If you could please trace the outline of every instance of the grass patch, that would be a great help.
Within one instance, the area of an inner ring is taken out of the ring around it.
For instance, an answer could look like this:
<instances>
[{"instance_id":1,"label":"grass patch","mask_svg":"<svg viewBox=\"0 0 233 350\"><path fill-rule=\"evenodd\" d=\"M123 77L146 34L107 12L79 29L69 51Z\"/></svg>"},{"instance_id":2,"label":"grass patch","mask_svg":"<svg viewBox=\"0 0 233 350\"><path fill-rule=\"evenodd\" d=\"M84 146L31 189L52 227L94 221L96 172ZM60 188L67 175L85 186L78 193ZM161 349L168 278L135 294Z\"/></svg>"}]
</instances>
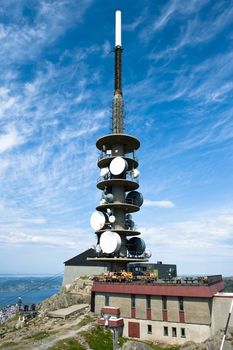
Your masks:
<instances>
[{"instance_id":1,"label":"grass patch","mask_svg":"<svg viewBox=\"0 0 233 350\"><path fill-rule=\"evenodd\" d=\"M47 350L85 350L85 348L73 338L69 338L67 339L61 340L58 342L53 346L48 348Z\"/></svg>"},{"instance_id":2,"label":"grass patch","mask_svg":"<svg viewBox=\"0 0 233 350\"><path fill-rule=\"evenodd\" d=\"M79 322L78 326L82 327L90 323L95 321L95 318L93 316L87 315Z\"/></svg>"},{"instance_id":3,"label":"grass patch","mask_svg":"<svg viewBox=\"0 0 233 350\"><path fill-rule=\"evenodd\" d=\"M112 344L112 333L110 330L106 330L102 327L98 326L96 328L91 331L87 332L82 332L82 336L84 337L86 341L89 345L91 349L96 350L111 350L113 349ZM181 346L171 345L166 345L162 346L149 341L139 341L139 343L147 344L148 345L154 350L179 350ZM122 347L126 342L130 340L137 341L137 340L130 339L123 337L119 337L118 342L119 342L119 346Z\"/></svg>"},{"instance_id":4,"label":"grass patch","mask_svg":"<svg viewBox=\"0 0 233 350\"><path fill-rule=\"evenodd\" d=\"M174 345L169 345L161 346L152 342L148 341L143 342L145 343L151 347L152 349L157 350L179 350L180 348L180 346Z\"/></svg>"},{"instance_id":5,"label":"grass patch","mask_svg":"<svg viewBox=\"0 0 233 350\"><path fill-rule=\"evenodd\" d=\"M18 312L14 317L10 318L0 325L0 329L3 329L10 326L11 324L12 323L13 323L18 320L19 316Z\"/></svg>"},{"instance_id":6,"label":"grass patch","mask_svg":"<svg viewBox=\"0 0 233 350\"><path fill-rule=\"evenodd\" d=\"M9 342L5 342L5 343L0 345L0 349L12 348L13 347L19 345L17 343L10 341Z\"/></svg>"},{"instance_id":7,"label":"grass patch","mask_svg":"<svg viewBox=\"0 0 233 350\"><path fill-rule=\"evenodd\" d=\"M79 279L84 280L88 280L89 278L89 276L85 275L81 276L80 275Z\"/></svg>"},{"instance_id":8,"label":"grass patch","mask_svg":"<svg viewBox=\"0 0 233 350\"><path fill-rule=\"evenodd\" d=\"M41 340L48 337L52 335L52 332L44 331L40 331L42 332L39 332L28 337L25 339L28 339Z\"/></svg>"},{"instance_id":9,"label":"grass patch","mask_svg":"<svg viewBox=\"0 0 233 350\"><path fill-rule=\"evenodd\" d=\"M96 328L90 331L86 332L82 332L82 335L85 339L91 349L96 350L111 350L113 349L112 342L112 333L110 330L106 330L102 327L98 326ZM119 346L122 347L125 342L129 339L123 337L119 337L118 342L119 342Z\"/></svg>"}]
</instances>

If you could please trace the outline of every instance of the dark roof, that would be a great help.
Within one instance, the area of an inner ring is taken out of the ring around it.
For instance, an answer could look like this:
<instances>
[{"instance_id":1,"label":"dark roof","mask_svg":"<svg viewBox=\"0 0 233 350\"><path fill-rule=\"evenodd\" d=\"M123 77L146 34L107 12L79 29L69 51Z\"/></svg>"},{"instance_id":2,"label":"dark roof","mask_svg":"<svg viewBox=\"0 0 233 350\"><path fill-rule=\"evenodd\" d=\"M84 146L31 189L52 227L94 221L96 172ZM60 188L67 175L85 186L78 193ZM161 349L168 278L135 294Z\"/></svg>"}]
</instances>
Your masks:
<instances>
[{"instance_id":1,"label":"dark roof","mask_svg":"<svg viewBox=\"0 0 233 350\"><path fill-rule=\"evenodd\" d=\"M78 255L64 262L65 266L102 266L105 265L101 262L95 261L89 261L88 262L87 257L96 257L96 253L94 249L92 248L91 248L87 250Z\"/></svg>"}]
</instances>

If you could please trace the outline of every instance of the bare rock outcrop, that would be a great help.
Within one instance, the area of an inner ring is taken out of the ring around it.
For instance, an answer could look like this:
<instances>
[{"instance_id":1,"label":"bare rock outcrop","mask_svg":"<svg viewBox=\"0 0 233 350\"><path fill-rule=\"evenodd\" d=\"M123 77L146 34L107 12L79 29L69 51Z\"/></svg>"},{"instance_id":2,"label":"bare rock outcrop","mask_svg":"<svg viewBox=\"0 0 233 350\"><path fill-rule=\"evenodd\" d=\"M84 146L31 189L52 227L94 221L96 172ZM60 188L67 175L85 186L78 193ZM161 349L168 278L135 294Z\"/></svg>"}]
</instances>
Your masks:
<instances>
[{"instance_id":1,"label":"bare rock outcrop","mask_svg":"<svg viewBox=\"0 0 233 350\"><path fill-rule=\"evenodd\" d=\"M181 346L181 350L219 350L220 348L221 343L223 335L223 331L219 331L212 337L208 338L205 342L201 343L195 343L191 341L186 342L186 343ZM233 329L229 329L229 330L226 337L224 345L224 350L233 350Z\"/></svg>"},{"instance_id":2,"label":"bare rock outcrop","mask_svg":"<svg viewBox=\"0 0 233 350\"><path fill-rule=\"evenodd\" d=\"M68 307L72 305L84 303L90 304L91 294L91 289L93 282L91 281L89 276L86 276L75 279L73 283L62 288L60 292L43 301L38 308L39 313L43 315L47 314L50 311L58 310L59 309Z\"/></svg>"},{"instance_id":3,"label":"bare rock outcrop","mask_svg":"<svg viewBox=\"0 0 233 350\"><path fill-rule=\"evenodd\" d=\"M133 341L128 341L123 345L122 350L153 350L150 346L144 343Z\"/></svg>"}]
</instances>

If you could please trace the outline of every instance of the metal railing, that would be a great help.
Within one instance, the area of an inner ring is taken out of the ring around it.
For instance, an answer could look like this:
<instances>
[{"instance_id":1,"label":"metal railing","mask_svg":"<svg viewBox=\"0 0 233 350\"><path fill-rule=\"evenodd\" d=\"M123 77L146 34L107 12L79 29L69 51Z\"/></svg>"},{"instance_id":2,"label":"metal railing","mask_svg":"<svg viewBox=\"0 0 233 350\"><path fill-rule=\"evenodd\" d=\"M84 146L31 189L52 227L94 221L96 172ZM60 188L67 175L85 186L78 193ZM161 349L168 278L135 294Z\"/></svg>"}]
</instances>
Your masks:
<instances>
[{"instance_id":1,"label":"metal railing","mask_svg":"<svg viewBox=\"0 0 233 350\"><path fill-rule=\"evenodd\" d=\"M103 159L113 157L117 157L111 153L101 152L99 155L98 160L102 160ZM137 162L138 162L138 160L132 153L128 153L123 156L121 157L125 158L129 158Z\"/></svg>"},{"instance_id":2,"label":"metal railing","mask_svg":"<svg viewBox=\"0 0 233 350\"><path fill-rule=\"evenodd\" d=\"M133 178L130 172L131 171L128 171L118 176L113 176L110 172L104 176L100 176L97 180L97 183L108 180L116 179L117 180L128 180L134 182L138 184L139 183L139 179L137 178Z\"/></svg>"}]
</instances>

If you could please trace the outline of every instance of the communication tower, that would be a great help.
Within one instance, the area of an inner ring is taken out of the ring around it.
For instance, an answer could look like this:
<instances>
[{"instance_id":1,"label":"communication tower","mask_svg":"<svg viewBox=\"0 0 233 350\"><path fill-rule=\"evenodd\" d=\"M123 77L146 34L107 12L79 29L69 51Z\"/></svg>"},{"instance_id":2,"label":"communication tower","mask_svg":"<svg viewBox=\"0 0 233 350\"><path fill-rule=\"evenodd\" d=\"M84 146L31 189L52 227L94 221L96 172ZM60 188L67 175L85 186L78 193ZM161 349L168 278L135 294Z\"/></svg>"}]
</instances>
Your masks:
<instances>
[{"instance_id":1,"label":"communication tower","mask_svg":"<svg viewBox=\"0 0 233 350\"><path fill-rule=\"evenodd\" d=\"M96 253L96 257L86 259L107 262L111 265L111 271L118 271L126 268L129 262L147 261L151 254L146 248L145 243L142 239L138 237L141 233L137 231L134 221L132 219L132 213L139 211L143 201L143 197L141 193L136 190L139 188L139 179L138 162L134 152L140 148L140 141L133 136L124 133L124 108L122 88L122 56L121 27L121 12L116 10L115 45L114 52L115 56L114 71L114 93L112 113L112 128L111 133L102 137L97 140L96 145L100 153L97 165L100 169L100 176L97 183L97 188L102 191L101 200L90 220L91 225L94 230L97 237L97 243L95 247Z\"/></svg>"}]
</instances>

